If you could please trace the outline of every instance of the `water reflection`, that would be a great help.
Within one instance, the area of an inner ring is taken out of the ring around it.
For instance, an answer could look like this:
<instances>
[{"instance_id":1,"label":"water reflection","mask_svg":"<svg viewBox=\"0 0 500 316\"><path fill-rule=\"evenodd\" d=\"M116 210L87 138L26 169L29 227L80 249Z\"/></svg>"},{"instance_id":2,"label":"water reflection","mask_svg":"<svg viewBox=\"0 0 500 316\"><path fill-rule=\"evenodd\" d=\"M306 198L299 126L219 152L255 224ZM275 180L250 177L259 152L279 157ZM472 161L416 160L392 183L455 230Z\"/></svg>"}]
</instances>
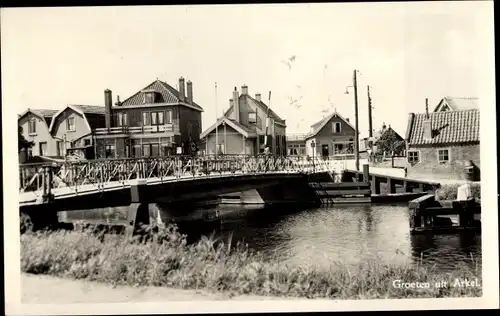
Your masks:
<instances>
[{"instance_id":1,"label":"water reflection","mask_svg":"<svg viewBox=\"0 0 500 316\"><path fill-rule=\"evenodd\" d=\"M386 205L363 205L325 207L304 210L293 206L268 207L232 205L219 205L216 209L218 218L210 222L186 223L181 224L181 231L187 233L192 242L203 234L207 235L214 232L215 236L225 241L231 240L233 244L239 240L270 257L274 257L289 265L309 264L322 268L330 268L334 262L351 265L357 265L372 259L387 264L403 264L422 261L422 263L443 270L453 269L459 263L472 258L480 261L481 247L480 236L459 234L451 235L411 236L409 232L409 212L406 204Z\"/></svg>"}]
</instances>

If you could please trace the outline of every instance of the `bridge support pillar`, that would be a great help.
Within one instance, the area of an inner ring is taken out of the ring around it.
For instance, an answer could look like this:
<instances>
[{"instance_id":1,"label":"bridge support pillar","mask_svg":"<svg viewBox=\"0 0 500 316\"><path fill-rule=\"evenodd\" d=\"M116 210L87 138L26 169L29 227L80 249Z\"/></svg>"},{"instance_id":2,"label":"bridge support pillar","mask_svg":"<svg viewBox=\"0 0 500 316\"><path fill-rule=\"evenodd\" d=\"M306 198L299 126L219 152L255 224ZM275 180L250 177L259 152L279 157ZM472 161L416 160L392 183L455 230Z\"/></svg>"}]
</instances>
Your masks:
<instances>
[{"instance_id":1,"label":"bridge support pillar","mask_svg":"<svg viewBox=\"0 0 500 316\"><path fill-rule=\"evenodd\" d=\"M128 210L127 216L126 235L133 235L141 225L150 225L149 202L147 199L147 194L146 192L147 186L145 181L138 180L138 183L131 186L131 203Z\"/></svg>"}]
</instances>

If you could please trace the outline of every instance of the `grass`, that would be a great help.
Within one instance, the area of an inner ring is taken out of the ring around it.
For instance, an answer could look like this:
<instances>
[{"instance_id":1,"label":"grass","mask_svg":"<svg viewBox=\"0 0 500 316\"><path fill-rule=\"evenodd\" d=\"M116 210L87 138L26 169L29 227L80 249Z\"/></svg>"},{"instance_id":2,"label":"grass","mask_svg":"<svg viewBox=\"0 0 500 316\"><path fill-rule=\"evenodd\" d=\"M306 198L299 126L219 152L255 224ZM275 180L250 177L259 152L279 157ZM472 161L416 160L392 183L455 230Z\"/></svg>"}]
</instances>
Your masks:
<instances>
[{"instance_id":1,"label":"grass","mask_svg":"<svg viewBox=\"0 0 500 316\"><path fill-rule=\"evenodd\" d=\"M440 200L456 200L457 198L457 193L458 187L462 185L463 184L445 184L447 185L443 185L437 190L437 194ZM471 186L471 192L474 198L480 200L481 196L480 183L472 183Z\"/></svg>"},{"instance_id":2,"label":"grass","mask_svg":"<svg viewBox=\"0 0 500 316\"><path fill-rule=\"evenodd\" d=\"M149 235L148 240L113 234L97 234L88 230L75 231L35 232L28 231L21 236L21 272L103 282L118 285L149 286L162 286L184 289L202 289L225 292L236 295L248 294L270 296L282 296L306 298L362 299L379 298L404 298L469 297L482 295L481 287L460 287L436 288L434 283L444 281L452 283L457 279L481 280L481 265L472 258L470 264L464 264L451 273L442 273L422 266L392 267L369 262L355 269L333 263L331 270L326 271L307 266L299 267L285 265L277 260L266 260L259 252L252 252L242 244L233 245L219 242L213 238L204 237L195 244L187 244L185 235L181 235L173 225ZM395 280L406 282L430 282L430 289L399 289L392 286Z\"/></svg>"}]
</instances>

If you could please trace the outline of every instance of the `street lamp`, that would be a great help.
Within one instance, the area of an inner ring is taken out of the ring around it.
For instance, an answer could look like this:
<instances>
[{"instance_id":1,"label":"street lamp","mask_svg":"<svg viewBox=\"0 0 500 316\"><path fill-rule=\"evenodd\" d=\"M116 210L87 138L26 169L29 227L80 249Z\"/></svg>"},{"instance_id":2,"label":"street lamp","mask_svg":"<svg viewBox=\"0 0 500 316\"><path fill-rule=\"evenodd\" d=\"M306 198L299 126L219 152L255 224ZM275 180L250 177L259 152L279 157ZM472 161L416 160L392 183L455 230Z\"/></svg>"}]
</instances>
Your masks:
<instances>
[{"instance_id":1,"label":"street lamp","mask_svg":"<svg viewBox=\"0 0 500 316\"><path fill-rule=\"evenodd\" d=\"M349 92L348 88L353 88L354 90L355 116L355 145L354 143L355 149L355 166L357 171L359 171L359 138L358 117L358 105L357 84L357 70L353 70L353 85L351 86L347 86L346 89L345 94L349 94Z\"/></svg>"}]
</instances>

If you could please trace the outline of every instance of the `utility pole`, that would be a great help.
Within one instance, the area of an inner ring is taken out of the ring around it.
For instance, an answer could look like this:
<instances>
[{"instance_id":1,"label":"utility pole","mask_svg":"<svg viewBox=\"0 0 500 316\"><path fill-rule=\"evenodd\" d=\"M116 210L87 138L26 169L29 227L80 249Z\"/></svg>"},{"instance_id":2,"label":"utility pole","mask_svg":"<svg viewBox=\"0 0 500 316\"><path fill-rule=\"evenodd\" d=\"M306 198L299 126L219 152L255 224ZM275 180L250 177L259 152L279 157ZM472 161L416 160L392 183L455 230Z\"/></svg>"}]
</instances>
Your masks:
<instances>
[{"instance_id":1,"label":"utility pole","mask_svg":"<svg viewBox=\"0 0 500 316\"><path fill-rule=\"evenodd\" d=\"M369 135L370 139L373 135L372 120L372 100L370 94L370 87L368 84L367 88L368 104L369 128Z\"/></svg>"},{"instance_id":2,"label":"utility pole","mask_svg":"<svg viewBox=\"0 0 500 316\"><path fill-rule=\"evenodd\" d=\"M354 92L355 112L355 162L356 170L359 171L359 139L358 118L358 104L357 83L357 70L353 70L353 82Z\"/></svg>"},{"instance_id":3,"label":"utility pole","mask_svg":"<svg viewBox=\"0 0 500 316\"><path fill-rule=\"evenodd\" d=\"M215 82L215 110L216 118L215 133L216 139L215 144L216 142L215 149L215 155L217 158L218 154L219 147L218 136L218 119L217 100L217 82ZM207 137L207 142L208 140L208 135Z\"/></svg>"}]
</instances>

